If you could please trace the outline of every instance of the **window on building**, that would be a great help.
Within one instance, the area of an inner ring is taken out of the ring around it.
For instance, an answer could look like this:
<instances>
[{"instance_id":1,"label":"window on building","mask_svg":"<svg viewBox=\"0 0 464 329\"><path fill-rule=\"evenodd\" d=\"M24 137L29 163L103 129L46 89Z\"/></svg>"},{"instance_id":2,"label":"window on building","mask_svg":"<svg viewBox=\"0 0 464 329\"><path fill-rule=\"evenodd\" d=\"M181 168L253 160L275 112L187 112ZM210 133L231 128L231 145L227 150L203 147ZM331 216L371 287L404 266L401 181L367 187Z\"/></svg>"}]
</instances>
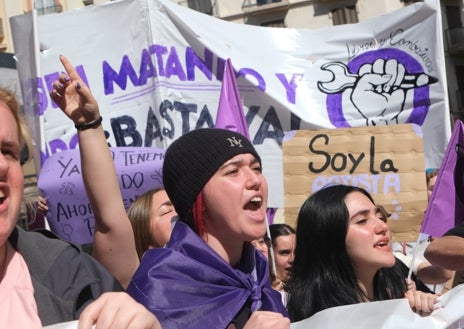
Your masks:
<instances>
[{"instance_id":1,"label":"window on building","mask_svg":"<svg viewBox=\"0 0 464 329\"><path fill-rule=\"evenodd\" d=\"M266 27L286 27L285 24L284 19L279 19L271 21L263 22L259 25Z\"/></svg>"},{"instance_id":2,"label":"window on building","mask_svg":"<svg viewBox=\"0 0 464 329\"><path fill-rule=\"evenodd\" d=\"M459 109L457 109L464 113L464 66L460 65L456 65L456 73L457 83L458 87L457 94Z\"/></svg>"},{"instance_id":3,"label":"window on building","mask_svg":"<svg viewBox=\"0 0 464 329\"><path fill-rule=\"evenodd\" d=\"M41 15L53 13L58 13L62 12L63 8L60 0L35 0L34 3L34 7L37 11L38 15Z\"/></svg>"},{"instance_id":4,"label":"window on building","mask_svg":"<svg viewBox=\"0 0 464 329\"><path fill-rule=\"evenodd\" d=\"M448 51L454 52L458 50L460 54L464 48L464 32L463 25L461 17L461 13L462 9L460 6L452 5L445 6L445 11L448 28L445 31L448 44Z\"/></svg>"},{"instance_id":5,"label":"window on building","mask_svg":"<svg viewBox=\"0 0 464 329\"><path fill-rule=\"evenodd\" d=\"M260 5L273 3L277 2L281 2L281 0L257 0L257 4Z\"/></svg>"},{"instance_id":6,"label":"window on building","mask_svg":"<svg viewBox=\"0 0 464 329\"><path fill-rule=\"evenodd\" d=\"M458 6L447 5L445 8L446 15L448 26L448 28L452 29L453 28L462 28L463 26L461 18L461 8Z\"/></svg>"},{"instance_id":7,"label":"window on building","mask_svg":"<svg viewBox=\"0 0 464 329\"><path fill-rule=\"evenodd\" d=\"M346 6L333 9L331 12L332 17L333 25L339 25L352 23L356 23L359 21L355 4L350 6Z\"/></svg>"},{"instance_id":8,"label":"window on building","mask_svg":"<svg viewBox=\"0 0 464 329\"><path fill-rule=\"evenodd\" d=\"M188 7L194 10L207 14L211 15L213 14L213 10L211 2L211 0L188 0Z\"/></svg>"},{"instance_id":9,"label":"window on building","mask_svg":"<svg viewBox=\"0 0 464 329\"><path fill-rule=\"evenodd\" d=\"M413 4L417 2L422 2L422 0L403 0L403 1L406 7L407 6Z\"/></svg>"}]
</instances>

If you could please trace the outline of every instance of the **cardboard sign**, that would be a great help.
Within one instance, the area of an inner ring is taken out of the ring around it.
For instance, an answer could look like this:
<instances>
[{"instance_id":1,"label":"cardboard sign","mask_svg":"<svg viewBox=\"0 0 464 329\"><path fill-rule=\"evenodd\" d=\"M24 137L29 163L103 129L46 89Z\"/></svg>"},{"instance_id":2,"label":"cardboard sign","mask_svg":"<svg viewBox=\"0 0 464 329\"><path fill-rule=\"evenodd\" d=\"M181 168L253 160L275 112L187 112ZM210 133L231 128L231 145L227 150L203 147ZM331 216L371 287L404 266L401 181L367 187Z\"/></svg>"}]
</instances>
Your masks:
<instances>
[{"instance_id":1,"label":"cardboard sign","mask_svg":"<svg viewBox=\"0 0 464 329\"><path fill-rule=\"evenodd\" d=\"M285 221L295 227L299 208L310 195L329 184L342 184L358 186L367 190L378 205L383 205L391 215L388 222L393 235L393 241L416 241L427 204L426 184L424 160L422 132L419 126L409 124L391 126L375 126L358 128L326 129L311 131L294 131L287 134L283 146L283 158L285 201Z\"/></svg>"}]
</instances>

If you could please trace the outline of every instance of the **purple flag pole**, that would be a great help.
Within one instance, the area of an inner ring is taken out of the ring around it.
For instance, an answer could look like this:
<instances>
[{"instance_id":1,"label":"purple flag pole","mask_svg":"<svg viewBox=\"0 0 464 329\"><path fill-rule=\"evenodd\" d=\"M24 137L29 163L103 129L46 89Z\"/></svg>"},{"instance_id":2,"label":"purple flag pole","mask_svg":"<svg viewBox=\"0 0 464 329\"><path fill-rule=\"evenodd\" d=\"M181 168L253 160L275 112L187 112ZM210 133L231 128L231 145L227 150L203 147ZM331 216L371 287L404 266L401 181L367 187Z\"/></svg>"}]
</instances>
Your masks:
<instances>
[{"instance_id":1,"label":"purple flag pole","mask_svg":"<svg viewBox=\"0 0 464 329\"><path fill-rule=\"evenodd\" d=\"M456 122L437 176L437 180L427 207L421 229L421 232L432 236L441 236L448 230L460 223L464 220L464 197L463 193L464 185L463 179L464 175L464 124L458 120Z\"/></svg>"},{"instance_id":2,"label":"purple flag pole","mask_svg":"<svg viewBox=\"0 0 464 329\"><path fill-rule=\"evenodd\" d=\"M217 128L221 128L226 129L240 133L250 139L248 128L243 111L243 107L233 67L230 59L227 59L224 69L221 91L215 126Z\"/></svg>"}]
</instances>

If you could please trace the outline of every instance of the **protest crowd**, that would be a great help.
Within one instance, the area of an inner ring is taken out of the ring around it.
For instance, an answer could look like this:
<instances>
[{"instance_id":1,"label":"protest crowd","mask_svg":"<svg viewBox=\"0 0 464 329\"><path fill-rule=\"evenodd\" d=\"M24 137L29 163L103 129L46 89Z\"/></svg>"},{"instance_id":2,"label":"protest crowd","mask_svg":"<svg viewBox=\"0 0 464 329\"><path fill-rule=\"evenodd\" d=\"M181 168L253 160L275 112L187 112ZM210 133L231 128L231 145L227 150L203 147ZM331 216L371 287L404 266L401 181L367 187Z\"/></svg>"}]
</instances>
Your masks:
<instances>
[{"instance_id":1,"label":"protest crowd","mask_svg":"<svg viewBox=\"0 0 464 329\"><path fill-rule=\"evenodd\" d=\"M444 234L414 241L397 241L392 228L395 218L368 188L341 182L325 184L298 204L298 214L286 223L272 222L268 202L269 186L263 171L264 161L245 129L229 129L228 123L186 131L166 148L162 164L162 186L148 187L127 205L122 194L112 151L108 144L101 107L82 72L65 54L55 59L63 69L54 78L48 96L76 130L81 178L94 220L91 250L84 250L80 244L64 239L46 227L50 196L40 194L36 202L25 203L31 226L26 229L17 224L24 198L23 164L31 160L34 147L28 126L20 112L20 106L13 91L0 85L0 306L0 328L36 329L73 321L79 329L176 329L180 328L255 329L286 329L336 307L399 300L408 304L406 313L422 318L433 317L443 306L440 298L461 284L461 273L464 269L464 223L458 214L451 221L457 224L445 230ZM455 198L438 188L445 176L445 166L422 173L429 210L441 198ZM454 173L456 191L464 192L464 167ZM392 161L381 165L384 172L398 170ZM348 153L354 168L363 160ZM464 156L457 149L454 154L457 163ZM464 194L455 195L464 205ZM377 124L363 117L372 127ZM387 67L394 63L381 60Z\"/></svg>"}]
</instances>

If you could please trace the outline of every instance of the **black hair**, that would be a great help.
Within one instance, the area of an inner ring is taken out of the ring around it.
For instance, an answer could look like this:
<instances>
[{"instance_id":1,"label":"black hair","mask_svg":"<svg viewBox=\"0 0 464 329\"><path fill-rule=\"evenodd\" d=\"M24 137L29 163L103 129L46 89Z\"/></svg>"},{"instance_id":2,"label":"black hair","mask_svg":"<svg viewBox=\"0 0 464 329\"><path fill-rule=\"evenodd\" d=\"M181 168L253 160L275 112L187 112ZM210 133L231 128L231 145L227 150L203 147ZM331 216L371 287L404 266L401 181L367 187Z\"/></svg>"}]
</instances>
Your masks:
<instances>
[{"instance_id":1,"label":"black hair","mask_svg":"<svg viewBox=\"0 0 464 329\"><path fill-rule=\"evenodd\" d=\"M287 224L283 223L275 223L277 224L273 224L269 225L269 231L271 238L272 247L275 248L276 246L276 239L281 236L285 236L293 234L296 234L296 230L291 226ZM273 282L277 279L276 274L275 272L274 274L273 268L271 262L270 263L270 276L271 282ZM274 259L270 260L274 263L276 263Z\"/></svg>"},{"instance_id":2,"label":"black hair","mask_svg":"<svg viewBox=\"0 0 464 329\"><path fill-rule=\"evenodd\" d=\"M349 213L345 203L345 198L349 193L360 192L375 204L369 193L362 188L344 185L331 185L316 192L304 202L299 212L297 220L295 258L293 264L293 271L290 283L287 306L290 317L293 322L303 320L324 309L337 306L359 303L368 299L358 284L356 276L345 246L345 241L348 228ZM395 270L385 268L378 271L374 278L374 300L381 300L404 297L404 292L407 288L404 278Z\"/></svg>"},{"instance_id":3,"label":"black hair","mask_svg":"<svg viewBox=\"0 0 464 329\"><path fill-rule=\"evenodd\" d=\"M277 224L273 224L269 225L269 230L273 246L275 246L275 242L276 238L280 236L284 236L293 234L297 234L294 228L287 224L283 223L275 223Z\"/></svg>"}]
</instances>

